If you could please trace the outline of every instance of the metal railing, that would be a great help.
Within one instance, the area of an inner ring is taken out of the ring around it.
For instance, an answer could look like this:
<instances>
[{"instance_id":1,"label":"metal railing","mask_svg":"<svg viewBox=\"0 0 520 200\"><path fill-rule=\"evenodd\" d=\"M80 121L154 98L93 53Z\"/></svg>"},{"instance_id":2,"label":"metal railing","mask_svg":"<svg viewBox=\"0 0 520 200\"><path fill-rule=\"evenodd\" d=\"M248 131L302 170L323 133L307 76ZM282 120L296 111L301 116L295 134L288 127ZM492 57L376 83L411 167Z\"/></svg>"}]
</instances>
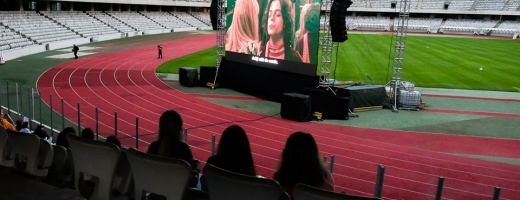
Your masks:
<instances>
[{"instance_id":1,"label":"metal railing","mask_svg":"<svg viewBox=\"0 0 520 200\"><path fill-rule=\"evenodd\" d=\"M139 117L136 116L134 125L135 129L128 127L124 127L125 130L136 130L132 133L121 131L117 112L116 110L113 114L99 111L98 107L93 108L94 119L88 119L88 123L84 123L85 114L86 108L82 108L80 103L71 103L63 99L56 100L52 95L46 97L40 96L41 93L30 87L24 87L19 83L7 81L0 81L0 105L2 109L11 115L11 118L15 121L20 119L28 118L31 123L30 127L34 128L38 125L44 126L49 135L53 137L52 142L56 142L58 133L66 127L77 127L76 134L80 134L82 129L88 127L92 129L96 135L95 139L103 142L106 136L114 135L120 140L122 145L126 148L134 148L138 149L142 144L148 142L138 139L148 135L155 135L155 133L148 133L139 131ZM374 197L382 198L385 169L384 165L378 165L377 173L375 183ZM444 185L445 177L439 177L436 190L435 199L441 199ZM114 117L113 124L104 124L105 128L100 129L99 124L100 115ZM334 173L335 156L331 154L329 164L329 172ZM497 200L500 198L501 188L495 186L492 199ZM211 140L211 155L215 155L216 138L213 133ZM188 143L188 129L184 129L183 133L186 143ZM45 103L44 98L48 98L49 104ZM324 162L327 163L327 157L324 157ZM58 105L52 104L59 101ZM68 105L68 110L65 105ZM107 127L112 126L112 129ZM67 119L65 115L69 116Z\"/></svg>"}]
</instances>

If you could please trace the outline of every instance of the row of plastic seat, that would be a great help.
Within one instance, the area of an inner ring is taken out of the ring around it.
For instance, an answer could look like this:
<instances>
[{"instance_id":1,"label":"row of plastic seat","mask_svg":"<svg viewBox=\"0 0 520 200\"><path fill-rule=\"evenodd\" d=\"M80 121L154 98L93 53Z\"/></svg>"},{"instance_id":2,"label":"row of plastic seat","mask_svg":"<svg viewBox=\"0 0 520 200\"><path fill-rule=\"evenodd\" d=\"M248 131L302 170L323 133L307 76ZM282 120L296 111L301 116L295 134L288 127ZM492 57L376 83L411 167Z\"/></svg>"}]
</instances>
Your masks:
<instances>
[{"instance_id":1,"label":"row of plastic seat","mask_svg":"<svg viewBox=\"0 0 520 200\"><path fill-rule=\"evenodd\" d=\"M24 38L17 38L17 39L1 40L0 41L0 45L9 45L22 42L28 41L28 39Z\"/></svg>"},{"instance_id":2,"label":"row of plastic seat","mask_svg":"<svg viewBox=\"0 0 520 200\"><path fill-rule=\"evenodd\" d=\"M175 159L147 154L131 148L123 153L117 146L80 137L69 133L67 137L74 162L74 169L76 190L81 194L88 194L88 199L124 199L126 194L117 195L113 193L115 172L118 164L128 161L131 177L133 181L135 199L141 199L146 196L148 192L163 196L169 200L194 199L228 200L235 199L262 200L270 199L277 200L290 200L289 196L275 180L239 174L221 169L212 165L205 166L203 170L203 176L200 181L205 192L187 187L192 174L192 169L189 163L183 160ZM294 200L326 200L339 199L374 200L380 198L354 196L327 191L300 184L293 189ZM84 181L91 181L97 188L87 193L84 188L80 187Z\"/></svg>"},{"instance_id":3,"label":"row of plastic seat","mask_svg":"<svg viewBox=\"0 0 520 200\"><path fill-rule=\"evenodd\" d=\"M48 172L48 168L51 166L53 158L53 149L51 145L48 141L44 140L33 134L29 134L7 131L2 127L0 127L0 165L7 167L11 167L28 174L40 177L46 176Z\"/></svg>"},{"instance_id":4,"label":"row of plastic seat","mask_svg":"<svg viewBox=\"0 0 520 200\"><path fill-rule=\"evenodd\" d=\"M45 36L57 36L65 34L76 34L69 30L65 30L61 29L63 30L56 30L42 31L27 33L24 34L28 37L32 37Z\"/></svg>"},{"instance_id":5,"label":"row of plastic seat","mask_svg":"<svg viewBox=\"0 0 520 200\"><path fill-rule=\"evenodd\" d=\"M79 35L73 35L69 36L65 36L55 37L44 39L36 39L36 42L40 44L46 43L49 42L64 40L77 38L81 38L80 37Z\"/></svg>"},{"instance_id":6,"label":"row of plastic seat","mask_svg":"<svg viewBox=\"0 0 520 200\"><path fill-rule=\"evenodd\" d=\"M21 38L23 37L20 35L16 35L14 34L10 35L6 35L4 36L0 34L0 41L2 41Z\"/></svg>"}]
</instances>

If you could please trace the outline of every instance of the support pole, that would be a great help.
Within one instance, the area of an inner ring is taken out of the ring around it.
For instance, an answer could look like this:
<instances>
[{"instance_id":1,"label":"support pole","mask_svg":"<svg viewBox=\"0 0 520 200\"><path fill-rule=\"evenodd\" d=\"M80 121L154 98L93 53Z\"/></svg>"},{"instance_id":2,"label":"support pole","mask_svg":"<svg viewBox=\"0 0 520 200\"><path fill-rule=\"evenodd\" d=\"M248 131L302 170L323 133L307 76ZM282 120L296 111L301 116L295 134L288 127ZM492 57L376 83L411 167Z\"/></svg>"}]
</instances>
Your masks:
<instances>
[{"instance_id":1,"label":"support pole","mask_svg":"<svg viewBox=\"0 0 520 200\"><path fill-rule=\"evenodd\" d=\"M81 117L80 119L81 113L80 108L80 104L78 101L77 105L77 109L78 125L78 134L82 133L81 132Z\"/></svg>"},{"instance_id":2,"label":"support pole","mask_svg":"<svg viewBox=\"0 0 520 200\"><path fill-rule=\"evenodd\" d=\"M41 95L41 91L38 92L39 98L39 118L40 124L41 126L43 124L42 119L43 121L42 112L42 103L43 99Z\"/></svg>"},{"instance_id":3,"label":"support pole","mask_svg":"<svg viewBox=\"0 0 520 200\"><path fill-rule=\"evenodd\" d=\"M334 155L331 155L330 164L329 165L329 169L330 173L333 173L333 169L335 157Z\"/></svg>"},{"instance_id":4,"label":"support pole","mask_svg":"<svg viewBox=\"0 0 520 200\"><path fill-rule=\"evenodd\" d=\"M99 120L98 115L98 107L96 107L95 110L95 125L96 137L96 141L100 140L99 139L99 123L98 118Z\"/></svg>"},{"instance_id":5,"label":"support pole","mask_svg":"<svg viewBox=\"0 0 520 200\"><path fill-rule=\"evenodd\" d=\"M15 88L16 104L17 109L16 111L20 114L21 114L20 109L19 94L19 87L18 83L15 83Z\"/></svg>"},{"instance_id":6,"label":"support pole","mask_svg":"<svg viewBox=\"0 0 520 200\"><path fill-rule=\"evenodd\" d=\"M62 130L66 129L65 128L65 123L64 108L64 99L61 99L60 101L61 107L62 123Z\"/></svg>"},{"instance_id":7,"label":"support pole","mask_svg":"<svg viewBox=\"0 0 520 200\"><path fill-rule=\"evenodd\" d=\"M214 156L215 154L215 144L216 140L215 142L216 138L214 133L212 136L211 149L211 156Z\"/></svg>"},{"instance_id":8,"label":"support pole","mask_svg":"<svg viewBox=\"0 0 520 200\"><path fill-rule=\"evenodd\" d=\"M118 119L117 112L114 112L114 127L115 135L117 138L118 132Z\"/></svg>"},{"instance_id":9,"label":"support pole","mask_svg":"<svg viewBox=\"0 0 520 200\"><path fill-rule=\"evenodd\" d=\"M499 200L501 191L501 188L499 187L495 187L494 189L493 200Z\"/></svg>"},{"instance_id":10,"label":"support pole","mask_svg":"<svg viewBox=\"0 0 520 200\"><path fill-rule=\"evenodd\" d=\"M6 88L7 94L6 92L7 96L6 94L7 98L7 105L8 113L10 113L10 100L9 96L10 98L9 91L9 81L6 81Z\"/></svg>"},{"instance_id":11,"label":"support pole","mask_svg":"<svg viewBox=\"0 0 520 200\"><path fill-rule=\"evenodd\" d=\"M32 105L31 114L31 119L35 119L35 110L34 95L34 90L35 92L34 88L31 88L31 107ZM0 104L1 106L1 102Z\"/></svg>"},{"instance_id":12,"label":"support pole","mask_svg":"<svg viewBox=\"0 0 520 200\"><path fill-rule=\"evenodd\" d=\"M217 85L217 79L221 62L223 57L225 53L225 44L226 30L226 7L225 9L226 0L217 0L217 28L216 49L216 73L214 79L213 84L211 87L213 90Z\"/></svg>"},{"instance_id":13,"label":"support pole","mask_svg":"<svg viewBox=\"0 0 520 200\"><path fill-rule=\"evenodd\" d=\"M140 118L136 117L136 137L135 135L136 141L136 149L139 149L139 119Z\"/></svg>"},{"instance_id":14,"label":"support pole","mask_svg":"<svg viewBox=\"0 0 520 200\"><path fill-rule=\"evenodd\" d=\"M330 23L329 18L330 20L331 4L331 0L322 0L321 6L321 10L324 11L324 16L319 20L323 19L320 29L323 30L320 39L320 44L322 52L321 57L320 70L321 74L318 87L322 87L333 92L335 94L336 94L334 90L330 87L334 84L329 81L330 68L332 61L333 44L331 32L330 27Z\"/></svg>"},{"instance_id":15,"label":"support pole","mask_svg":"<svg viewBox=\"0 0 520 200\"><path fill-rule=\"evenodd\" d=\"M50 96L50 119L51 135L53 132L53 102L52 93Z\"/></svg>"},{"instance_id":16,"label":"support pole","mask_svg":"<svg viewBox=\"0 0 520 200\"><path fill-rule=\"evenodd\" d=\"M375 188L374 197L379 198L383 197L382 196L382 192L384 179L385 170L384 166L380 165L379 165L376 179L376 183Z\"/></svg>"},{"instance_id":17,"label":"support pole","mask_svg":"<svg viewBox=\"0 0 520 200\"><path fill-rule=\"evenodd\" d=\"M1 87L2 89L1 82L0 80L0 109L3 104L2 103L2 98L1 93L2 95L2 91Z\"/></svg>"},{"instance_id":18,"label":"support pole","mask_svg":"<svg viewBox=\"0 0 520 200\"><path fill-rule=\"evenodd\" d=\"M442 196L443 186L444 182L444 178L443 177L439 177L438 182L436 194L435 200L441 200Z\"/></svg>"},{"instance_id":19,"label":"support pole","mask_svg":"<svg viewBox=\"0 0 520 200\"><path fill-rule=\"evenodd\" d=\"M390 93L389 93L393 108L393 112L397 112L398 106L398 101L399 89L401 82L402 70L404 57L405 45L406 40L409 17L410 9L410 0L401 0L400 2L399 11L400 9L399 16L397 21L396 34L396 41L394 53L394 61L393 65L392 78L390 84Z\"/></svg>"},{"instance_id":20,"label":"support pole","mask_svg":"<svg viewBox=\"0 0 520 200\"><path fill-rule=\"evenodd\" d=\"M184 139L184 141L187 145L188 143L188 131L186 127L183 131Z\"/></svg>"},{"instance_id":21,"label":"support pole","mask_svg":"<svg viewBox=\"0 0 520 200\"><path fill-rule=\"evenodd\" d=\"M32 111L31 113L32 109L31 100L31 88L29 87L27 87L28 94L27 98L28 102L27 101L28 105L27 117L30 119L29 122L33 119L31 115Z\"/></svg>"}]
</instances>

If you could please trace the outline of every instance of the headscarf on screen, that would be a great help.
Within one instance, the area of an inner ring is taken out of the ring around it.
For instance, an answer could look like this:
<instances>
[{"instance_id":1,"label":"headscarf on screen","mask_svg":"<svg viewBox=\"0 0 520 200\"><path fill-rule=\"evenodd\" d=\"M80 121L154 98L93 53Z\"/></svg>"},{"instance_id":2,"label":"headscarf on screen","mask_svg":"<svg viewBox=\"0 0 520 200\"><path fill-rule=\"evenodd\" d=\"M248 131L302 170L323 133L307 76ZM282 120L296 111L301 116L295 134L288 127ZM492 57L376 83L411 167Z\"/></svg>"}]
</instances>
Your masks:
<instances>
[{"instance_id":1,"label":"headscarf on screen","mask_svg":"<svg viewBox=\"0 0 520 200\"><path fill-rule=\"evenodd\" d=\"M258 20L259 6L257 0L237 0L234 7L232 23L231 24L227 31L227 36L226 51L229 51L248 54L259 55L259 29Z\"/></svg>"}]
</instances>

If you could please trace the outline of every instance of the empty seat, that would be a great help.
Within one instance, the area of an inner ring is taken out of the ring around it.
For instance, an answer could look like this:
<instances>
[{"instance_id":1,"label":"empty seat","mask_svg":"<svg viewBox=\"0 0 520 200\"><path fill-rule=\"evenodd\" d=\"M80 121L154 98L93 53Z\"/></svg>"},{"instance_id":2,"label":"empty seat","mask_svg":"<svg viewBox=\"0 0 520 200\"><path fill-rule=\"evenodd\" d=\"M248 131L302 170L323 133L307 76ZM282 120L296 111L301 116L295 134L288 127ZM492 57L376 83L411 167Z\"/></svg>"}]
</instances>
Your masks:
<instances>
[{"instance_id":1,"label":"empty seat","mask_svg":"<svg viewBox=\"0 0 520 200\"><path fill-rule=\"evenodd\" d=\"M350 195L332 192L303 184L299 183L301 184L297 184L294 188L293 193L294 200L380 200L380 198L370 197L366 197Z\"/></svg>"},{"instance_id":2,"label":"empty seat","mask_svg":"<svg viewBox=\"0 0 520 200\"><path fill-rule=\"evenodd\" d=\"M14 161L11 149L11 146L9 142L8 144L8 135L6 131L3 127L0 127L0 157L1 155L0 162L0 166L9 167L13 167L14 165Z\"/></svg>"},{"instance_id":3,"label":"empty seat","mask_svg":"<svg viewBox=\"0 0 520 200\"><path fill-rule=\"evenodd\" d=\"M28 134L16 132L8 132L8 141L11 145L13 154L15 158L14 160L16 169L28 174L41 177L46 176L48 172L48 168L51 166L53 157L52 152L52 148L51 144L46 141L41 139L37 136L33 134Z\"/></svg>"},{"instance_id":4,"label":"empty seat","mask_svg":"<svg viewBox=\"0 0 520 200\"><path fill-rule=\"evenodd\" d=\"M142 199L145 195L145 191L164 196L169 200L181 200L184 194L184 192L191 178L192 169L190 165L185 161L178 159L167 158L144 153L134 149L129 149L127 152L127 156L130 164L135 184L135 195L136 199Z\"/></svg>"},{"instance_id":5,"label":"empty seat","mask_svg":"<svg viewBox=\"0 0 520 200\"><path fill-rule=\"evenodd\" d=\"M92 200L101 200L126 199L126 196L118 196L111 191L115 170L120 158L121 151L117 146L80 137L73 134L68 134L67 139L69 143L72 154L74 165L75 182L76 190L86 198Z\"/></svg>"},{"instance_id":6,"label":"empty seat","mask_svg":"<svg viewBox=\"0 0 520 200\"><path fill-rule=\"evenodd\" d=\"M259 178L257 177L244 175L232 172L210 165L206 165L204 168L204 177L211 200L240 200L244 199L253 200L288 200L290 199L288 195L277 182L271 179Z\"/></svg>"}]
</instances>

